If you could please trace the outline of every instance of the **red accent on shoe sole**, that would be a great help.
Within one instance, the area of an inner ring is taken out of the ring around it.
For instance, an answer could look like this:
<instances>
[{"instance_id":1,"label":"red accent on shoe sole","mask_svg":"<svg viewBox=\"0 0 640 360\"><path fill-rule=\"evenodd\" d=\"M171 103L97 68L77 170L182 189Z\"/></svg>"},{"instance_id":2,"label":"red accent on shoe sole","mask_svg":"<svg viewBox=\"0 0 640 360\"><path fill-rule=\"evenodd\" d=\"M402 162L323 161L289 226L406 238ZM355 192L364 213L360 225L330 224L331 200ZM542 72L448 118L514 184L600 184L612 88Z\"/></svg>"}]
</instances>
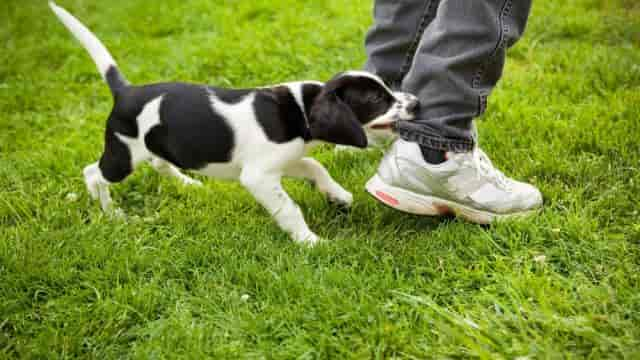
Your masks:
<instances>
[{"instance_id":1,"label":"red accent on shoe sole","mask_svg":"<svg viewBox=\"0 0 640 360\"><path fill-rule=\"evenodd\" d=\"M442 204L436 204L432 205L434 206L440 215L444 216L455 215L455 213L449 206Z\"/></svg>"},{"instance_id":2,"label":"red accent on shoe sole","mask_svg":"<svg viewBox=\"0 0 640 360\"><path fill-rule=\"evenodd\" d=\"M381 191L376 191L376 196L382 201L392 206L397 206L399 203L399 201L390 195L385 193Z\"/></svg>"}]
</instances>

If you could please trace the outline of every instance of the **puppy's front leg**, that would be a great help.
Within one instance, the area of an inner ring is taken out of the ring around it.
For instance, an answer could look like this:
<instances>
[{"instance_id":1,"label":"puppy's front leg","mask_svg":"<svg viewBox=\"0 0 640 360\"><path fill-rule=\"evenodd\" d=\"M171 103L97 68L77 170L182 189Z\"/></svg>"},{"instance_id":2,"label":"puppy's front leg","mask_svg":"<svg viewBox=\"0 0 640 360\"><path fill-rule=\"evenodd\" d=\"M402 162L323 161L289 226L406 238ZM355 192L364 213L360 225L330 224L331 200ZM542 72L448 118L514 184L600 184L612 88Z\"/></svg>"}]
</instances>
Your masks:
<instances>
[{"instance_id":1,"label":"puppy's front leg","mask_svg":"<svg viewBox=\"0 0 640 360\"><path fill-rule=\"evenodd\" d=\"M115 218L124 218L124 213L121 209L114 207L112 199L110 195L109 187L110 183L103 176L98 162L97 162L85 167L83 171L86 185L91 197L100 201L101 207L106 214Z\"/></svg>"},{"instance_id":2,"label":"puppy's front leg","mask_svg":"<svg viewBox=\"0 0 640 360\"><path fill-rule=\"evenodd\" d=\"M349 207L353 201L353 197L351 193L346 190L332 178L323 165L313 158L303 158L286 168L285 174L292 177L307 179L313 181L319 191L327 196L330 201Z\"/></svg>"},{"instance_id":3,"label":"puppy's front leg","mask_svg":"<svg viewBox=\"0 0 640 360\"><path fill-rule=\"evenodd\" d=\"M293 201L284 190L281 184L281 175L258 168L245 167L242 172L240 178L241 182L248 190L267 210L275 219L279 226L293 237L294 241L307 244L312 246L319 241L318 236L309 229L305 221L300 209Z\"/></svg>"},{"instance_id":4,"label":"puppy's front leg","mask_svg":"<svg viewBox=\"0 0 640 360\"><path fill-rule=\"evenodd\" d=\"M179 180L185 185L190 185L201 186L202 182L194 179L180 172L180 170L168 162L158 158L154 158L151 162L152 166L162 175L168 177L173 177Z\"/></svg>"}]
</instances>

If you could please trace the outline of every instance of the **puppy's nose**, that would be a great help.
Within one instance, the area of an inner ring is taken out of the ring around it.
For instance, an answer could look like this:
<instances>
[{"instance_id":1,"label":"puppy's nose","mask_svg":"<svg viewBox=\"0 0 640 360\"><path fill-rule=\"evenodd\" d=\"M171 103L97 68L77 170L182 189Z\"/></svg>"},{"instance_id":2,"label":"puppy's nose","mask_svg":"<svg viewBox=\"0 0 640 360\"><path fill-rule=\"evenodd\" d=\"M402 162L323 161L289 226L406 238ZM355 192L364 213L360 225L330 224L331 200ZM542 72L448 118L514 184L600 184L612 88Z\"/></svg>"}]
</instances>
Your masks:
<instances>
[{"instance_id":1,"label":"puppy's nose","mask_svg":"<svg viewBox=\"0 0 640 360\"><path fill-rule=\"evenodd\" d=\"M408 103L406 108L409 113L413 114L417 114L418 111L420 107L420 103L419 100L415 99L417 100L412 100Z\"/></svg>"}]
</instances>

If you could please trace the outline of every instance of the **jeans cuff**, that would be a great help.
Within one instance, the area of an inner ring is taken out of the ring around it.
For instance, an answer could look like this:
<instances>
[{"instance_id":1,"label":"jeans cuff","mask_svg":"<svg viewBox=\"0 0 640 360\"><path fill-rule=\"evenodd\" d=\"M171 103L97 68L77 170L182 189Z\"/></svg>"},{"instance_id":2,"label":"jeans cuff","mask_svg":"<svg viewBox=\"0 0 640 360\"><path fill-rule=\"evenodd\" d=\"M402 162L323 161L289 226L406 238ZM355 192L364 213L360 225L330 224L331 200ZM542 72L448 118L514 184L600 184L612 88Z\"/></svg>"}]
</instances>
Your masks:
<instances>
[{"instance_id":1,"label":"jeans cuff","mask_svg":"<svg viewBox=\"0 0 640 360\"><path fill-rule=\"evenodd\" d=\"M414 142L431 149L457 153L472 152L475 146L475 142L473 138L467 139L444 137L436 134L426 132L422 130L417 130L413 128L406 128L399 125L396 130L401 138L410 142Z\"/></svg>"}]
</instances>

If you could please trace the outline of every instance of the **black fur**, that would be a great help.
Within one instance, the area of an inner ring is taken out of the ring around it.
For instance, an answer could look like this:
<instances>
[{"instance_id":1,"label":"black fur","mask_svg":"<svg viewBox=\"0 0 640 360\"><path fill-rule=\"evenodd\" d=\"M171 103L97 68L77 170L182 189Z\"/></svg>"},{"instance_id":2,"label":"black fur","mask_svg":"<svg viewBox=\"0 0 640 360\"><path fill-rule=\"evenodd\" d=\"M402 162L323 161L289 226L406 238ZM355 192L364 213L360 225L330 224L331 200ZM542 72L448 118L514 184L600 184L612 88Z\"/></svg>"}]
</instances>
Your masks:
<instances>
[{"instance_id":1,"label":"black fur","mask_svg":"<svg viewBox=\"0 0 640 360\"><path fill-rule=\"evenodd\" d=\"M323 87L322 85L309 83L302 86L302 92L304 105L307 116L311 113L311 109L315 100L322 91Z\"/></svg>"},{"instance_id":2,"label":"black fur","mask_svg":"<svg viewBox=\"0 0 640 360\"><path fill-rule=\"evenodd\" d=\"M354 112L333 92L323 93L316 100L312 108L310 119L310 132L313 138L331 142L337 144L346 145L364 148L368 143L366 135Z\"/></svg>"},{"instance_id":3,"label":"black fur","mask_svg":"<svg viewBox=\"0 0 640 360\"><path fill-rule=\"evenodd\" d=\"M387 112L394 102L393 96L385 89L372 79L360 76L350 76L339 74L326 83L320 94L315 98L310 117L311 137L334 143L365 148L368 144L367 138L362 126L369 121Z\"/></svg>"},{"instance_id":4,"label":"black fur","mask_svg":"<svg viewBox=\"0 0 640 360\"><path fill-rule=\"evenodd\" d=\"M361 125L387 112L389 107L393 105L395 101L391 94L379 85L373 79L356 76L349 76L339 75L328 83L325 91L335 93L354 113Z\"/></svg>"},{"instance_id":5,"label":"black fur","mask_svg":"<svg viewBox=\"0 0 640 360\"><path fill-rule=\"evenodd\" d=\"M120 141L115 134L114 130L108 124L105 134L105 140L104 151L99 161L99 167L105 179L110 182L119 182L125 179L132 171L131 155L127 146Z\"/></svg>"},{"instance_id":6,"label":"black fur","mask_svg":"<svg viewBox=\"0 0 640 360\"><path fill-rule=\"evenodd\" d=\"M171 91L163 95L162 102L160 106L160 125L153 129L145 138L145 142L150 151L164 158L180 168L187 169L199 169L210 163L226 162L230 160L234 142L233 131L222 116L215 113L211 106L210 93L206 87L197 85L181 84L179 91Z\"/></svg>"},{"instance_id":7,"label":"black fur","mask_svg":"<svg viewBox=\"0 0 640 360\"><path fill-rule=\"evenodd\" d=\"M306 141L311 141L311 135L308 128L307 114L302 111L307 111L300 108L288 87L284 86L277 86L265 92L260 92L256 97L255 108L258 121L270 140L274 142L281 143L287 142L299 137ZM264 102L259 100L266 100Z\"/></svg>"},{"instance_id":8,"label":"black fur","mask_svg":"<svg viewBox=\"0 0 640 360\"><path fill-rule=\"evenodd\" d=\"M111 91L114 95L120 90L128 85L129 83L116 67L112 65L108 69L105 75L105 79Z\"/></svg>"}]
</instances>

